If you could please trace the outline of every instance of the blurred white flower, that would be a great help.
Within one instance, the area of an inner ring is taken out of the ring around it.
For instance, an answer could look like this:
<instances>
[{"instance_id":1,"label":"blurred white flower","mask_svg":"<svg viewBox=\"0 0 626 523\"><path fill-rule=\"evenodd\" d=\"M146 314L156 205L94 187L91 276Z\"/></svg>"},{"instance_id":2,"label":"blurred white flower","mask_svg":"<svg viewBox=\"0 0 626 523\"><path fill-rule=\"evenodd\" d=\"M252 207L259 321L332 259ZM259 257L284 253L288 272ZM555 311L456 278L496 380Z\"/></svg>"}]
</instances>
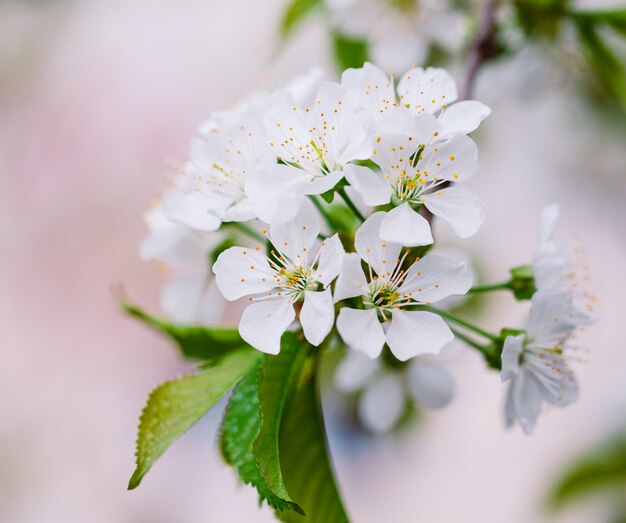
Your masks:
<instances>
[{"instance_id":1,"label":"blurred white flower","mask_svg":"<svg viewBox=\"0 0 626 523\"><path fill-rule=\"evenodd\" d=\"M337 319L337 330L347 345L373 358L377 357L386 342L396 358L405 361L419 354L440 352L441 348L453 339L453 335L446 323L436 314L424 311L406 311L404 307L435 302L454 294L465 294L471 286L472 276L465 262L456 262L437 255L428 255L414 263L406 271L401 268L407 253L400 259L401 245L380 240L380 230L386 213L378 212L370 216L357 231L355 238L355 248L358 254L345 254L340 275L336 283L334 297L335 302L348 298L361 296L365 309L342 308ZM369 267L369 278L366 277L361 266L362 259Z\"/></svg>"},{"instance_id":2,"label":"blurred white flower","mask_svg":"<svg viewBox=\"0 0 626 523\"><path fill-rule=\"evenodd\" d=\"M583 249L581 245L577 245L574 253L569 253L557 244L554 237L554 231L559 215L559 207L556 203L544 208L541 214L538 240L533 259L533 273L535 281L535 285L538 290L551 289L558 289L569 292L574 299L574 304L579 311L579 317L587 317L594 309L595 296L590 293L586 287L589 276L589 267L583 256Z\"/></svg>"},{"instance_id":3,"label":"blurred white flower","mask_svg":"<svg viewBox=\"0 0 626 523\"><path fill-rule=\"evenodd\" d=\"M447 2L440 0L326 0L326 4L331 14L331 23L338 29L349 36L367 39L370 45L370 55L374 61L390 71L404 72L414 64L423 63L427 58L431 44L436 44L448 51L458 49L462 45L466 32L466 25L462 14L450 8Z\"/></svg>"},{"instance_id":4,"label":"blurred white flower","mask_svg":"<svg viewBox=\"0 0 626 523\"><path fill-rule=\"evenodd\" d=\"M368 110L374 126L386 112L396 106L404 107L417 116L426 113L436 116L441 127L440 134L441 138L458 133L467 134L477 129L482 121L491 113L490 108L480 102L472 100L458 101L458 93L455 81L445 69L429 67L425 69L416 67L405 73L400 79L396 88L393 79L371 63L365 63L362 68L348 69L342 73L341 83L344 87L360 94L360 101Z\"/></svg>"},{"instance_id":5,"label":"blurred white flower","mask_svg":"<svg viewBox=\"0 0 626 523\"><path fill-rule=\"evenodd\" d=\"M365 125L367 116L356 102L356 98L337 83L324 82L317 93L316 100L310 107L300 106L285 98L275 100L265 116L268 149L282 162L269 165L256 171L246 185L246 193L256 214L265 222L270 223L289 220L297 213L307 195L321 194L333 188L354 166L351 161L368 159L372 153L371 139Z\"/></svg>"},{"instance_id":6,"label":"blurred white flower","mask_svg":"<svg viewBox=\"0 0 626 523\"><path fill-rule=\"evenodd\" d=\"M212 281L210 270L210 253L222 239L220 234L208 234L192 230L186 226L168 219L163 211L162 205L158 205L146 213L145 218L149 233L140 246L140 256L146 260L156 260L163 263L169 274L167 282L164 284L161 295L161 308L168 318L181 323L211 323L219 321L223 308L223 300Z\"/></svg>"},{"instance_id":7,"label":"blurred white flower","mask_svg":"<svg viewBox=\"0 0 626 523\"><path fill-rule=\"evenodd\" d=\"M414 401L417 405L432 409L444 408L452 400L454 393L454 383L449 373L430 356L420 356L413 358L404 369L391 369L383 365L379 359L373 360L356 351L349 351L338 366L335 376L335 386L344 393L361 392L358 402L358 413L361 423L370 431L377 434L389 432L396 426L405 411L407 401Z\"/></svg>"},{"instance_id":8,"label":"blurred white flower","mask_svg":"<svg viewBox=\"0 0 626 523\"><path fill-rule=\"evenodd\" d=\"M517 421L527 435L532 433L543 402L559 406L569 405L578 398L578 389L574 375L568 366L576 349L571 342L578 326L592 323L589 317L580 313L575 309L571 295L567 292L555 289L538 290L533 296L530 310L524 325L524 333L506 337L503 350L501 379L504 381L510 380L505 410L508 427Z\"/></svg>"},{"instance_id":9,"label":"blurred white flower","mask_svg":"<svg viewBox=\"0 0 626 523\"><path fill-rule=\"evenodd\" d=\"M405 108L395 107L385 113L376 126L376 143L371 160L380 167L380 172L375 172L366 167L356 166L345 176L367 205L383 205L391 202L394 208L385 214L381 228L381 238L407 246L429 245L433 242L429 222L414 209L422 205L449 223L458 236L465 238L471 236L477 232L485 217L482 204L474 193L458 187L445 187L446 182L463 182L478 172L477 147L470 138L462 134L456 134L446 138L441 137L442 130L436 118L429 114L414 115Z\"/></svg>"},{"instance_id":10,"label":"blurred white flower","mask_svg":"<svg viewBox=\"0 0 626 523\"><path fill-rule=\"evenodd\" d=\"M258 350L276 355L280 349L280 338L296 317L294 304L303 301L299 317L306 339L315 346L319 345L331 330L334 323L334 308L331 291L328 287L339 272L344 251L337 234L323 241L315 255L311 252L320 230L319 221L311 202L305 201L297 215L287 223L271 225L268 238L276 249L269 257L263 254L260 247L252 248L233 247L220 254L213 268L218 286L225 298L232 301L248 295L251 303L245 310L239 324L241 337Z\"/></svg>"}]
</instances>

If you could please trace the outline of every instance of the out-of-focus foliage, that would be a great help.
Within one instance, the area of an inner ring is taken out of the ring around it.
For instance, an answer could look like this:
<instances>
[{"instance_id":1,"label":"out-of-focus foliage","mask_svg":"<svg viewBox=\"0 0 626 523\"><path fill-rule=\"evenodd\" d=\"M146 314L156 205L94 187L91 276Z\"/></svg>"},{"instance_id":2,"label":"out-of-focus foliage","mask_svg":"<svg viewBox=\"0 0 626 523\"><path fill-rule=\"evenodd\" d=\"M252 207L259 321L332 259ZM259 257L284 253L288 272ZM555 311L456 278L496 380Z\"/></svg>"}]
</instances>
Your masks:
<instances>
[{"instance_id":1,"label":"out-of-focus foliage","mask_svg":"<svg viewBox=\"0 0 626 523\"><path fill-rule=\"evenodd\" d=\"M347 68L361 67L368 59L368 43L366 40L345 35L338 31L333 31L332 36L332 40L334 56L338 69L343 70Z\"/></svg>"},{"instance_id":2,"label":"out-of-focus foliage","mask_svg":"<svg viewBox=\"0 0 626 523\"><path fill-rule=\"evenodd\" d=\"M282 37L288 37L299 24L309 15L322 5L322 0L290 0L283 14L280 24L280 33Z\"/></svg>"},{"instance_id":3,"label":"out-of-focus foliage","mask_svg":"<svg viewBox=\"0 0 626 523\"><path fill-rule=\"evenodd\" d=\"M625 500L626 488L626 433L622 433L592 448L579 457L561 476L550 493L548 500L549 507L553 510L561 509L573 503L586 499L591 496L605 495L615 506L615 519L611 519L611 523L617 523L626 521L626 504Z\"/></svg>"}]
</instances>

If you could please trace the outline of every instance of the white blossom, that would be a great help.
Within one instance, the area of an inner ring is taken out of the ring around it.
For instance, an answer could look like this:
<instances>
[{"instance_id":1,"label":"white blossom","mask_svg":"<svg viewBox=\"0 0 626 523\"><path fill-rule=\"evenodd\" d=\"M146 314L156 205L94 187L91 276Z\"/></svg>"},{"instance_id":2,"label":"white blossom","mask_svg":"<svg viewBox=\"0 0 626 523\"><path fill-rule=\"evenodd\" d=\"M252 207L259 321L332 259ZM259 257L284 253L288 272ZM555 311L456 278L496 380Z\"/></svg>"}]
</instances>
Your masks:
<instances>
[{"instance_id":1,"label":"white blossom","mask_svg":"<svg viewBox=\"0 0 626 523\"><path fill-rule=\"evenodd\" d=\"M287 221L297 213L307 195L316 195L329 191L348 173L356 167L350 162L367 159L371 156L373 147L365 123L368 115L358 106L355 96L336 83L324 82L320 87L314 103L309 107L298 105L286 98L276 101L265 116L268 148L280 162L275 162L256 171L246 185L246 194L259 218L268 223Z\"/></svg>"},{"instance_id":2,"label":"white blossom","mask_svg":"<svg viewBox=\"0 0 626 523\"><path fill-rule=\"evenodd\" d=\"M423 205L435 215L445 220L461 238L466 238L476 233L485 218L482 204L475 194L458 186L446 187L447 182L463 182L478 172L477 149L475 143L462 133L442 138L442 129L436 118L430 114L415 115L405 108L395 107L385 112L376 127L375 148L371 159L380 169L379 173L362 166L356 167L345 176L366 204L374 206L392 203L393 209L385 215L381 228L381 238L408 246L428 245L433 242L430 226L426 219L418 213L418 208Z\"/></svg>"},{"instance_id":3,"label":"white blossom","mask_svg":"<svg viewBox=\"0 0 626 523\"><path fill-rule=\"evenodd\" d=\"M344 33L352 37L368 39L373 60L389 70L404 72L414 64L421 63L427 59L430 45L434 43L450 51L459 48L462 43L466 29L462 14L452 9L441 0L325 0L331 15L331 23Z\"/></svg>"},{"instance_id":4,"label":"white blossom","mask_svg":"<svg viewBox=\"0 0 626 523\"><path fill-rule=\"evenodd\" d=\"M377 357L386 342L396 358L405 361L419 354L439 352L441 348L453 339L452 333L444 321L433 312L406 310L408 306L433 303L453 294L466 294L473 280L465 262L459 263L437 255L428 255L412 264L406 271L402 267L407 254L400 258L401 245L380 240L380 230L386 213L378 212L371 215L358 230L355 237L355 248L358 254L346 254L335 288L334 298L336 302L347 298L361 297L363 309L343 307L337 319L337 329L347 345L373 358ZM361 265L361 259L368 265L369 277L364 274Z\"/></svg>"},{"instance_id":5,"label":"white blossom","mask_svg":"<svg viewBox=\"0 0 626 523\"><path fill-rule=\"evenodd\" d=\"M307 340L315 346L319 345L329 333L334 323L334 306L329 286L339 272L344 251L337 234L322 242L316 253L313 249L320 230L319 222L311 202L304 202L295 218L286 223L271 225L268 238L276 249L268 255L264 254L259 246L253 248L233 247L220 254L213 268L218 286L225 298L232 301L248 295L250 303L245 310L239 324L239 330L243 339L258 350L276 355L280 349L280 337L296 318L295 304L302 301L299 320Z\"/></svg>"},{"instance_id":6,"label":"white blossom","mask_svg":"<svg viewBox=\"0 0 626 523\"><path fill-rule=\"evenodd\" d=\"M502 356L502 380L511 382L508 391L505 410L507 425L512 425L516 420L527 434L532 433L543 402L563 407L572 403L578 398L578 389L575 377L569 366L569 362L574 359L572 353L577 349L572 343L577 326L591 323L588 317L579 313L574 307L572 297L568 292L555 289L544 289L536 292L533 296L529 313L524 325L524 334L508 336L505 340Z\"/></svg>"},{"instance_id":7,"label":"white blossom","mask_svg":"<svg viewBox=\"0 0 626 523\"><path fill-rule=\"evenodd\" d=\"M210 253L222 239L220 235L202 233L167 218L160 204L146 213L145 220L150 233L143 241L140 248L140 256L146 260L156 260L162 263L168 274L168 279L161 292L161 307L166 316L179 323L212 323L219 320L223 309L223 301L212 280L210 269Z\"/></svg>"},{"instance_id":8,"label":"white blossom","mask_svg":"<svg viewBox=\"0 0 626 523\"><path fill-rule=\"evenodd\" d=\"M480 102L472 100L458 101L458 93L455 81L445 69L429 67L425 69L416 67L405 73L400 79L396 90L393 79L371 63L365 63L362 68L347 69L342 73L341 84L347 89L360 94L360 102L367 108L374 125L388 110L398 106L404 107L415 115L428 114L436 116L441 127L441 138L459 133L467 134L475 130L491 111L488 107Z\"/></svg>"},{"instance_id":9,"label":"white blossom","mask_svg":"<svg viewBox=\"0 0 626 523\"><path fill-rule=\"evenodd\" d=\"M334 378L336 388L345 393L360 393L358 401L358 413L361 423L370 431L377 434L386 433L395 427L405 411L407 399L413 401L418 405L430 409L440 409L448 405L454 395L454 382L448 371L431 356L418 356L412 359L404 369L393 369L383 366L380 359L373 360L358 351L349 351L339 365Z\"/></svg>"}]
</instances>

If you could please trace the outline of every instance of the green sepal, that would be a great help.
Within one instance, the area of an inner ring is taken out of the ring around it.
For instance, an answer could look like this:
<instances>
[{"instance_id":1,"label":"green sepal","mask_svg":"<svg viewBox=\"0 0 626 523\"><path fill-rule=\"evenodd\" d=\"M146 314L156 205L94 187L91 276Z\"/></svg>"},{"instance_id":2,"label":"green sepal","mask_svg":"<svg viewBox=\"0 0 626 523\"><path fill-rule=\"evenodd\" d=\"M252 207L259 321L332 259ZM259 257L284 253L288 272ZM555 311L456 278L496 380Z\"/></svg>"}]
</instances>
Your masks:
<instances>
[{"instance_id":1,"label":"green sepal","mask_svg":"<svg viewBox=\"0 0 626 523\"><path fill-rule=\"evenodd\" d=\"M326 203L332 203L334 199L335 193L348 185L349 185L346 179L342 178L333 188L321 194L320 195Z\"/></svg>"},{"instance_id":2,"label":"green sepal","mask_svg":"<svg viewBox=\"0 0 626 523\"><path fill-rule=\"evenodd\" d=\"M157 459L169 448L172 443L192 426L253 366L259 361L261 354L250 347L237 349L222 357L216 364L197 373L166 382L152 391L141 414L136 447L136 468L128 484L128 490L136 488Z\"/></svg>"},{"instance_id":3,"label":"green sepal","mask_svg":"<svg viewBox=\"0 0 626 523\"><path fill-rule=\"evenodd\" d=\"M510 270L511 277L510 288L515 298L519 301L531 299L536 291L534 276L532 267L529 265L525 265L521 266L515 267Z\"/></svg>"},{"instance_id":4,"label":"green sepal","mask_svg":"<svg viewBox=\"0 0 626 523\"><path fill-rule=\"evenodd\" d=\"M253 452L253 444L258 435L261 422L259 407L257 387L257 380L259 369L257 365L242 379L233 392L226 409L222 423L220 435L220 449L225 462L236 468L241 480L257 489L260 502L266 501L273 508L280 511L297 508L294 504L274 495L263 478Z\"/></svg>"},{"instance_id":5,"label":"green sepal","mask_svg":"<svg viewBox=\"0 0 626 523\"><path fill-rule=\"evenodd\" d=\"M238 243L234 241L232 237L227 237L215 246L211 251L209 255L209 261L211 266L214 265L217 259L221 253L234 246L238 245Z\"/></svg>"}]
</instances>

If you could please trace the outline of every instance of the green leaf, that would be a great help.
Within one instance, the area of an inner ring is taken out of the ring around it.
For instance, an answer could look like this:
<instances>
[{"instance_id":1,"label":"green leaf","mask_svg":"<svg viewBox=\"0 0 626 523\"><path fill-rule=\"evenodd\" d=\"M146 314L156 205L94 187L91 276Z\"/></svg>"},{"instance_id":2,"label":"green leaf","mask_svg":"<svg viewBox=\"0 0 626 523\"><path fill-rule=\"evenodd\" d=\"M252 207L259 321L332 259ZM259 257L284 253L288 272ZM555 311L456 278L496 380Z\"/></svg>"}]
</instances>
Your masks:
<instances>
[{"instance_id":1,"label":"green leaf","mask_svg":"<svg viewBox=\"0 0 626 523\"><path fill-rule=\"evenodd\" d=\"M291 35L294 29L308 16L313 13L315 9L321 6L322 0L290 0L283 14L280 25L280 31L281 37L286 38Z\"/></svg>"},{"instance_id":2,"label":"green leaf","mask_svg":"<svg viewBox=\"0 0 626 523\"><path fill-rule=\"evenodd\" d=\"M260 353L251 348L240 348L223 357L216 366L208 368L194 375L185 376L162 384L151 393L141 415L137 440L136 461L136 469L129 482L128 489L136 488L150 468L175 440L199 420L261 357Z\"/></svg>"},{"instance_id":3,"label":"green leaf","mask_svg":"<svg viewBox=\"0 0 626 523\"><path fill-rule=\"evenodd\" d=\"M291 499L285 486L282 475L279 454L279 432L284 412L293 394L309 350L308 344L298 340L293 332L288 332L283 335L280 354L276 356L266 356L259 369L258 382L258 395L261 423L258 435L253 445L253 452L263 478L271 492L280 499L292 504L293 510L302 511Z\"/></svg>"},{"instance_id":4,"label":"green leaf","mask_svg":"<svg viewBox=\"0 0 626 523\"><path fill-rule=\"evenodd\" d=\"M320 400L316 380L317 373L308 372L305 368L303 379L285 415L280 434L280 456L284 481L289 492L305 511L305 518L293 512L284 512L276 514L282 521L290 523L348 523L348 518L335 481L327 444Z\"/></svg>"},{"instance_id":5,"label":"green leaf","mask_svg":"<svg viewBox=\"0 0 626 523\"><path fill-rule=\"evenodd\" d=\"M257 489L261 501L266 500L270 506L278 510L293 509L294 505L274 495L267 485L261 473L253 452L253 444L259 432L261 422L260 417L257 388L258 367L254 367L241 381L235 389L229 402L223 419L220 440L222 454L226 462L235 467L243 482L251 485Z\"/></svg>"},{"instance_id":6,"label":"green leaf","mask_svg":"<svg viewBox=\"0 0 626 523\"><path fill-rule=\"evenodd\" d=\"M590 450L565 472L549 495L548 504L553 509L558 509L574 501L579 500L582 496L607 491L611 491L626 488L626 433L621 435Z\"/></svg>"},{"instance_id":7,"label":"green leaf","mask_svg":"<svg viewBox=\"0 0 626 523\"><path fill-rule=\"evenodd\" d=\"M626 35L626 7L620 7L620 8L601 10L580 10L575 12L576 16L585 18L593 22L603 23L608 25L618 32Z\"/></svg>"},{"instance_id":8,"label":"green leaf","mask_svg":"<svg viewBox=\"0 0 626 523\"><path fill-rule=\"evenodd\" d=\"M210 361L216 361L236 348L247 346L235 328L193 326L195 325L179 325L153 316L122 299L121 304L126 313L138 319L145 324L172 339L179 348L183 356L191 360Z\"/></svg>"},{"instance_id":9,"label":"green leaf","mask_svg":"<svg viewBox=\"0 0 626 523\"><path fill-rule=\"evenodd\" d=\"M367 40L348 36L335 30L332 35L332 42L334 55L338 68L342 71L348 68L357 68L362 67L364 63L368 60L368 45Z\"/></svg>"}]
</instances>

